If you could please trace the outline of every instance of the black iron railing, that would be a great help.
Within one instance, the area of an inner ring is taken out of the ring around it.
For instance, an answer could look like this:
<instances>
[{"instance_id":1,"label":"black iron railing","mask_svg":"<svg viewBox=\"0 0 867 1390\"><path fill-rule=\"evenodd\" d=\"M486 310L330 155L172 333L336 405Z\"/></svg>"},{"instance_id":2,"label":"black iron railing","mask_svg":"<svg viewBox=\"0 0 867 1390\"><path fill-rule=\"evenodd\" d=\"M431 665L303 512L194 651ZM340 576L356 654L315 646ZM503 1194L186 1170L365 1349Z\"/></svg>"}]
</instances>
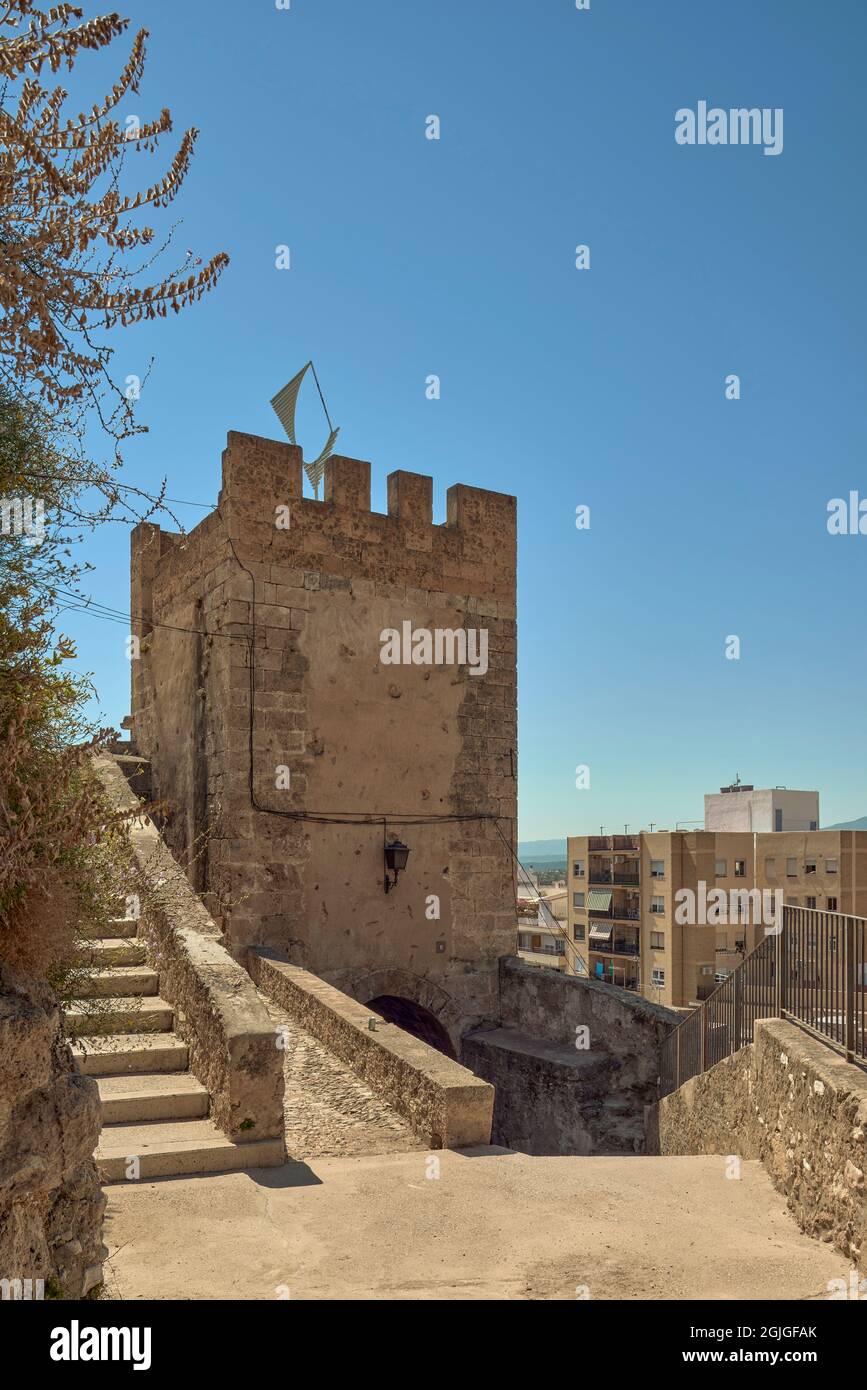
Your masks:
<instances>
[{"instance_id":1,"label":"black iron railing","mask_svg":"<svg viewBox=\"0 0 867 1390\"><path fill-rule=\"evenodd\" d=\"M838 913L784 906L780 931L769 935L734 969L729 977L664 1040L661 1050L659 1091L662 1097L752 1041L757 1018L781 1017L817 1036L851 1061L867 1065L867 920Z\"/></svg>"}]
</instances>

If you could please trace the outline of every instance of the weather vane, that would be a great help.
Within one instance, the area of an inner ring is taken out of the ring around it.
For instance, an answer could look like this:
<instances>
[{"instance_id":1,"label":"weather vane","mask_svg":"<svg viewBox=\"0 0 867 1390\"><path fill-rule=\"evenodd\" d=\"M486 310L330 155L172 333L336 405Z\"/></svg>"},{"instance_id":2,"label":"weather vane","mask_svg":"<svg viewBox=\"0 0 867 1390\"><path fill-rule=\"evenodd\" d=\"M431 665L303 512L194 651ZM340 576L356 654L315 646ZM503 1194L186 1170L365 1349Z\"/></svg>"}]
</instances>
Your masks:
<instances>
[{"instance_id":1,"label":"weather vane","mask_svg":"<svg viewBox=\"0 0 867 1390\"><path fill-rule=\"evenodd\" d=\"M323 475L325 462L332 452L340 428L333 428L315 368L311 359L272 399L271 404L282 424L291 444L297 445L295 429L295 415L298 396L302 382L308 370L312 370L314 379L330 432L325 447L315 460L309 463L302 461L305 472L314 490L314 497L319 498L319 486Z\"/></svg>"}]
</instances>

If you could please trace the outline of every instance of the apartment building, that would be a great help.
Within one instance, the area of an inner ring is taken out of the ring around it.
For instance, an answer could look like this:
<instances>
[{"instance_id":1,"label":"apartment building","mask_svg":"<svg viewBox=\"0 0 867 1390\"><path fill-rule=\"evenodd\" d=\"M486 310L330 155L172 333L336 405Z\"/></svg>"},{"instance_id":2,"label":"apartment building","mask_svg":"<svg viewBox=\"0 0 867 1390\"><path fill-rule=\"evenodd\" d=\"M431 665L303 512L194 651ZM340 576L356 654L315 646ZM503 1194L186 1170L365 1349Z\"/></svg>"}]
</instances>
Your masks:
<instances>
[{"instance_id":1,"label":"apartment building","mask_svg":"<svg viewBox=\"0 0 867 1390\"><path fill-rule=\"evenodd\" d=\"M569 949L570 939L567 930L567 889L557 890L540 889L537 876L533 871L520 865L518 873L517 921L517 955L527 964L566 971L568 956L575 956L575 951Z\"/></svg>"},{"instance_id":2,"label":"apartment building","mask_svg":"<svg viewBox=\"0 0 867 1390\"><path fill-rule=\"evenodd\" d=\"M635 990L644 997L674 1007L688 1007L705 998L762 936L776 901L867 917L867 831L657 831L628 836L583 836L568 838L568 932L575 949L568 953L566 969Z\"/></svg>"}]
</instances>

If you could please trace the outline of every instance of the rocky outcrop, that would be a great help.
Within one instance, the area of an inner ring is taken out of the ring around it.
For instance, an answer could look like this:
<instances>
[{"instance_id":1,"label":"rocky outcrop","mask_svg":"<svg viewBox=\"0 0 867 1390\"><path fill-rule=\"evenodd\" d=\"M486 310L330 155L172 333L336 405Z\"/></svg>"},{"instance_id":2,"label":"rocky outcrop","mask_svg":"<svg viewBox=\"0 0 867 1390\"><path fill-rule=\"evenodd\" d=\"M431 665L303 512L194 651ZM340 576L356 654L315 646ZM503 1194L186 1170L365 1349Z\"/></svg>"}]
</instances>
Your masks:
<instances>
[{"instance_id":1,"label":"rocky outcrop","mask_svg":"<svg viewBox=\"0 0 867 1390\"><path fill-rule=\"evenodd\" d=\"M102 1282L102 1219L105 1202L93 1157L100 1131L100 1104L95 1082L76 1073L70 1049L63 1034L60 1007L50 988L0 968L0 1262L3 1296L22 1296L16 1281L32 1281L32 1297L37 1297L41 1280L46 1297L82 1298Z\"/></svg>"}]
</instances>

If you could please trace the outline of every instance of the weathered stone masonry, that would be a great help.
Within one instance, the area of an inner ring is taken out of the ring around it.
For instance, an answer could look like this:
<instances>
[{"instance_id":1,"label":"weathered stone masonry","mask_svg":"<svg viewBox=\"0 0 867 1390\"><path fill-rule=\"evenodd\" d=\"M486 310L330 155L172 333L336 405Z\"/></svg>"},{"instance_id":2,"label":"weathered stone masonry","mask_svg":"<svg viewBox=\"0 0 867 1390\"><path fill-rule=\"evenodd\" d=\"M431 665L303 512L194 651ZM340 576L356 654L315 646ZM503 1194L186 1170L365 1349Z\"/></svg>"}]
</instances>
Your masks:
<instances>
[{"instance_id":1,"label":"weathered stone masonry","mask_svg":"<svg viewBox=\"0 0 867 1390\"><path fill-rule=\"evenodd\" d=\"M515 911L511 857L498 832L513 843L516 808L515 498L461 485L449 488L446 524L432 525L432 479L400 470L388 478L388 515L370 511L370 465L338 456L326 464L324 502L302 497L302 453L295 446L230 432L218 509L185 538L143 523L132 536L132 608L141 645L132 680L133 736L140 753L151 760L153 795L171 805L165 836L220 922L236 956L255 943L276 950L363 1002L386 994L408 999L434 1012L456 1040L464 1028L496 1015L497 958L514 950ZM409 619L415 628L486 628L489 645L487 674L472 676L465 665L381 665L379 633ZM250 658L254 640L253 791L259 806L283 812L377 814L386 823L348 824L296 820L254 809L250 796ZM412 853L395 891L383 893L383 834L404 838ZM413 824L414 817L481 814L500 819ZM291 771L288 791L275 785L280 765ZM439 919L425 915L428 896L439 897ZM289 529L276 525L278 507L289 505Z\"/></svg>"}]
</instances>

